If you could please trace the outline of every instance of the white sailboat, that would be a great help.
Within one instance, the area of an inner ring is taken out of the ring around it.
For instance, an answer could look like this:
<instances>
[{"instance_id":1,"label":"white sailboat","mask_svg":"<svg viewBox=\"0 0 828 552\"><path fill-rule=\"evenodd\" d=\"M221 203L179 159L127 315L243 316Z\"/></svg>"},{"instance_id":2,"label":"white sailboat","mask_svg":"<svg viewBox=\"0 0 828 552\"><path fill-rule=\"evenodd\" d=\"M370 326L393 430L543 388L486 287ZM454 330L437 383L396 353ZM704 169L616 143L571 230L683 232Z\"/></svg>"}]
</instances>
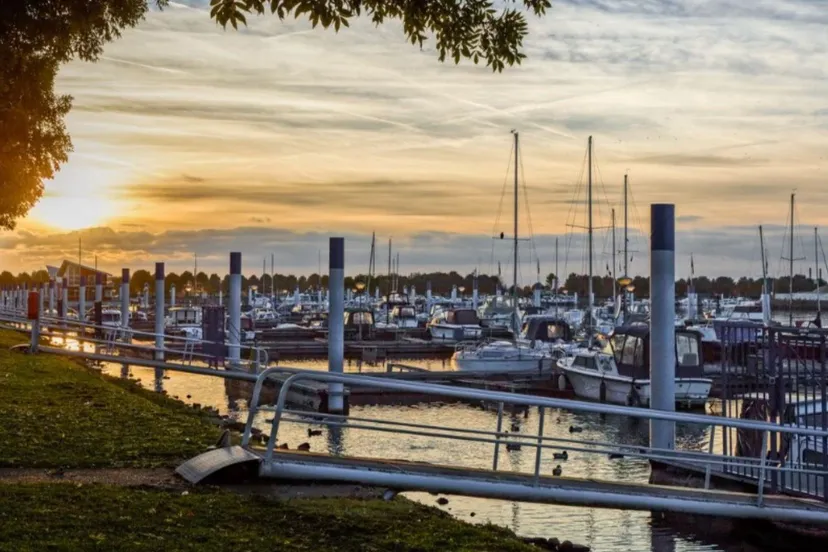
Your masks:
<instances>
[{"instance_id":1,"label":"white sailboat","mask_svg":"<svg viewBox=\"0 0 828 552\"><path fill-rule=\"evenodd\" d=\"M544 348L535 348L519 341L513 342L501 340L479 344L460 344L453 355L452 360L459 371L513 372L537 369L550 369L553 363L549 351ZM512 130L514 138L514 184L513 271L513 284L511 302L512 311L510 325L517 337L520 324L519 303L517 295L518 253L518 203L519 181L519 132Z\"/></svg>"}]
</instances>

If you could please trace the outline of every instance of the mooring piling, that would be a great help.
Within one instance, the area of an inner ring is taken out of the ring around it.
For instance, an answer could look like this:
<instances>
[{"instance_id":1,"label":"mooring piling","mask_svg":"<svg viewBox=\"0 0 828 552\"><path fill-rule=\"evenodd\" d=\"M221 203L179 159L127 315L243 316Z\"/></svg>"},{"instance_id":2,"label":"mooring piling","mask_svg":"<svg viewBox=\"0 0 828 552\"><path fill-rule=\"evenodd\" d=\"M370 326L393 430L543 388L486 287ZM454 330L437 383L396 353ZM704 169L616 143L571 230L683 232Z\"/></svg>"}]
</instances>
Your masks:
<instances>
[{"instance_id":1,"label":"mooring piling","mask_svg":"<svg viewBox=\"0 0 828 552\"><path fill-rule=\"evenodd\" d=\"M650 315L650 372L651 392L650 407L657 410L675 411L675 375L676 371L675 324L675 206L671 204L652 204L651 209L651 251L650 296L651 300ZM663 449L674 449L675 425L672 421L650 419L650 434L651 446Z\"/></svg>"},{"instance_id":2,"label":"mooring piling","mask_svg":"<svg viewBox=\"0 0 828 552\"><path fill-rule=\"evenodd\" d=\"M329 297L330 301L328 321L329 328L328 343L328 357L329 373L343 373L344 367L344 237L331 237L329 241ZM340 413L344 411L344 384L332 382L328 386L328 410L332 413Z\"/></svg>"},{"instance_id":3,"label":"mooring piling","mask_svg":"<svg viewBox=\"0 0 828 552\"><path fill-rule=\"evenodd\" d=\"M240 331L241 319L241 298L242 294L241 283L241 279L242 259L241 252L230 252L230 259L229 292L228 325L228 340L229 344L228 351L228 357L231 364L237 366L240 361L240 351L241 335Z\"/></svg>"}]
</instances>

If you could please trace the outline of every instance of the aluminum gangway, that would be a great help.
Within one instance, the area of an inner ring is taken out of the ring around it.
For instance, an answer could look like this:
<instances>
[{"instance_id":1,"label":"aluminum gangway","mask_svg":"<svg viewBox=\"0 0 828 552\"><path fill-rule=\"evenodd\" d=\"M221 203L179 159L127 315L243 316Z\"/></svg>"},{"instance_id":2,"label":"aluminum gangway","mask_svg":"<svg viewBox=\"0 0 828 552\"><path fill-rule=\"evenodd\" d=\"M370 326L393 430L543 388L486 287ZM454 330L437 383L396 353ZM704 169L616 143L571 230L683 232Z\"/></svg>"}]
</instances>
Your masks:
<instances>
[{"instance_id":1,"label":"aluminum gangway","mask_svg":"<svg viewBox=\"0 0 828 552\"><path fill-rule=\"evenodd\" d=\"M825 470L775 464L767 459L727 456L713 453L712 442L708 451L664 449L581 439L576 432L566 439L544 433L544 421L551 410L617 415L648 421L655 420L758 431L767 436L785 433L802 438L827 438L828 431L775 425L770 423L682 412L673 412L395 380L367 376L307 371L294 373L284 381L274 405L260 404L265 383L285 370L272 367L259 374L254 389L241 446L212 450L179 466L178 473L195 483L226 467L240 463L257 467L259 476L267 478L324 481L385 487L395 492L422 491L529 502L684 513L811 523L828 523L828 506L821 500L768 494L766 490L771 472L797 472L825 478ZM310 381L319 384L342 383L348 388L361 385L387 390L424 392L457 400L482 402L497 407L496 428L454 427L430 423L414 423L367 416L349 416L289 409L286 400L292 386ZM418 436L446 441L482 443L491 447L491 469L464 466L460 457L447 464L425 463L407 459L372 458L293 451L277 448L280 430L288 424L325 425L331 430L368 431L400 436ZM675 461L704 468L707 474L704 489L565 477L546 472L550 451L563 449L584 454L620 455L658 461ZM754 494L712 490L709 477L714 466L740 464L759 470L766 485L757 485ZM538 408L538 434L516 436L504 428L504 412L514 408ZM499 470L503 450L517 445L535 450L532 470L525 473ZM254 420L262 413L273 414L267 444L262 448L254 445L253 432Z\"/></svg>"}]
</instances>

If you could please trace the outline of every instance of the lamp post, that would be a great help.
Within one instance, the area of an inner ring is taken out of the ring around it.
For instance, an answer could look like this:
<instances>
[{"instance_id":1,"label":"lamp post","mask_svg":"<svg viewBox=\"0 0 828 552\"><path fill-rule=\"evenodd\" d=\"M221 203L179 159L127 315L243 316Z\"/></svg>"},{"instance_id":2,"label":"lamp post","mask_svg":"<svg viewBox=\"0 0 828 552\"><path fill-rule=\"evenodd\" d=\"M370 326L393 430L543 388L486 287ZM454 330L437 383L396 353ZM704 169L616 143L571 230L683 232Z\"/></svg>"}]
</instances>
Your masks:
<instances>
[{"instance_id":1,"label":"lamp post","mask_svg":"<svg viewBox=\"0 0 828 552\"><path fill-rule=\"evenodd\" d=\"M622 303L622 313L624 322L626 323L627 315L627 293L635 289L632 283L632 279L628 277L624 276L625 277L618 278L617 282L619 286L624 292Z\"/></svg>"}]
</instances>

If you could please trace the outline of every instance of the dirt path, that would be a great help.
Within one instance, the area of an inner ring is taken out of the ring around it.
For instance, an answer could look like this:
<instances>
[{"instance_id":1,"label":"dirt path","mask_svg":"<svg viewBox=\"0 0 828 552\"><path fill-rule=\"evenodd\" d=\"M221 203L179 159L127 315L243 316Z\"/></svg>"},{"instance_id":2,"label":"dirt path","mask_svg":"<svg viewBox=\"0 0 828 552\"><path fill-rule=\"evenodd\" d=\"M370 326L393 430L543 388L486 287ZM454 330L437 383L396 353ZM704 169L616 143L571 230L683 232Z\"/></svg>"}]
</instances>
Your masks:
<instances>
[{"instance_id":1,"label":"dirt path","mask_svg":"<svg viewBox=\"0 0 828 552\"><path fill-rule=\"evenodd\" d=\"M0 485L18 483L46 483L67 482L85 484L103 484L133 487L148 487L183 491L194 486L181 478L170 468L141 469L137 468L68 469L64 470L19 468L0 468ZM377 498L382 497L383 489L355 485L327 484L296 484L267 481L257 481L243 484L222 484L218 486L227 490L243 494L257 494L281 499L304 498Z\"/></svg>"}]
</instances>

